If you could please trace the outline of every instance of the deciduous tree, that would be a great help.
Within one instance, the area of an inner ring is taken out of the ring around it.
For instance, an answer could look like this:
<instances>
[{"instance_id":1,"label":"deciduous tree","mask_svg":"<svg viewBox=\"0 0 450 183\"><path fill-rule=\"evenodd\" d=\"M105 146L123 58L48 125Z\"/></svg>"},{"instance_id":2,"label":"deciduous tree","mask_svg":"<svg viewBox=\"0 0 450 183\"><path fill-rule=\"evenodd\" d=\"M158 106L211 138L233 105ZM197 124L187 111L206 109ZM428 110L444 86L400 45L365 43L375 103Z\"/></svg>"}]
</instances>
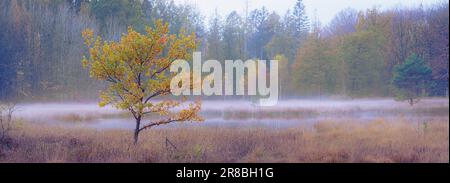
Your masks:
<instances>
[{"instance_id":1,"label":"deciduous tree","mask_svg":"<svg viewBox=\"0 0 450 183\"><path fill-rule=\"evenodd\" d=\"M170 98L161 98L170 94L170 85L171 79L174 75L168 71L172 63L177 59L183 59L188 60L192 52L196 47L196 38L194 34L186 35L182 33L177 36L169 33L168 23L164 24L158 20L154 29L150 27L146 28L146 34L141 34L129 27L128 33L123 35L119 42L106 42L102 41L101 37L94 38L94 32L91 30L84 30L83 35L86 44L89 48L89 55L82 60L84 66L89 68L91 77L108 83L108 88L100 93L101 100L99 104L101 106L111 104L120 109L127 110L132 114L135 119L136 125L134 132L134 143L138 143L138 136L141 131L157 126L175 122L192 121L202 121L202 119L198 114L201 107L201 102L190 103L187 107L185 98L178 99ZM161 120L154 121L147 123L142 123L143 117L151 113L156 113L162 116ZM153 100L158 97L157 101Z\"/></svg>"}]
</instances>

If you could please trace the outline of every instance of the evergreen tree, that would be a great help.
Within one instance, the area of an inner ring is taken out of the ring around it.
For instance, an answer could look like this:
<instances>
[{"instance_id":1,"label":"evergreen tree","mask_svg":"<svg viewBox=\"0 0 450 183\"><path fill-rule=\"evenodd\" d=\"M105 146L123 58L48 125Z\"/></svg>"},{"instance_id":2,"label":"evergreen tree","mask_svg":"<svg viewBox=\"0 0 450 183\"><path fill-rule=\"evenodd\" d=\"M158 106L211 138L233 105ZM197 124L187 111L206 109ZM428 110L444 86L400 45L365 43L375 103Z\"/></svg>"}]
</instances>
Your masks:
<instances>
[{"instance_id":1,"label":"evergreen tree","mask_svg":"<svg viewBox=\"0 0 450 183\"><path fill-rule=\"evenodd\" d=\"M300 44L302 43L300 42L305 40L309 30L309 20L306 14L305 7L303 3L303 0L297 0L296 4L293 11L293 16L294 20L293 23L296 39L297 37L297 43Z\"/></svg>"},{"instance_id":2,"label":"evergreen tree","mask_svg":"<svg viewBox=\"0 0 450 183\"><path fill-rule=\"evenodd\" d=\"M426 95L426 90L431 86L432 78L432 71L430 67L426 65L424 60L419 57L415 54L413 54L409 57L408 57L404 63L396 65L394 68L394 75L392 81L394 87L396 92L397 99L402 100L407 100L410 105L417 103L421 96Z\"/></svg>"}]
</instances>

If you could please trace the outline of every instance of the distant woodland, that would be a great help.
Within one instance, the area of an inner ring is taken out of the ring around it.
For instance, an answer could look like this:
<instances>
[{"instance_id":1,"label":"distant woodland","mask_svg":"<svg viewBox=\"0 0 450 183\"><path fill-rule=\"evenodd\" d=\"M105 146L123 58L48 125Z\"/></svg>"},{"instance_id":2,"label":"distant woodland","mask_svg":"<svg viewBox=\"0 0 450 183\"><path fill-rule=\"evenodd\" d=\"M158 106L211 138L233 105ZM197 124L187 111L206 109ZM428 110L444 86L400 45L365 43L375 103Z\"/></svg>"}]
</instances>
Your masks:
<instances>
[{"instance_id":1,"label":"distant woodland","mask_svg":"<svg viewBox=\"0 0 450 183\"><path fill-rule=\"evenodd\" d=\"M343 10L327 25L323 25L314 17L307 17L304 4L298 0L295 6L282 15L270 11L266 8L252 9L244 7L245 13L230 12L226 17L216 13L212 15L202 15L199 10L190 5L179 5L169 0L1 0L0 8L0 100L15 99L31 99L74 100L95 97L104 84L89 78L89 73L81 67L82 55L87 52L81 34L84 29L89 28L106 40L114 41L119 39L129 26L142 33L146 26L153 26L158 19L168 22L171 33L176 34L181 31L195 32L200 43L198 50L202 52L203 60L214 59L219 61L241 59L280 59L280 94L282 98L297 97L337 96L356 97L389 97L394 95L392 83L396 66L403 63L412 55L418 56L431 70L431 76L428 80L429 86L422 91L429 96L448 96L449 56L449 10L448 1L425 7L421 6L410 8L399 7L386 10L375 7L361 12L350 8Z\"/></svg>"}]
</instances>

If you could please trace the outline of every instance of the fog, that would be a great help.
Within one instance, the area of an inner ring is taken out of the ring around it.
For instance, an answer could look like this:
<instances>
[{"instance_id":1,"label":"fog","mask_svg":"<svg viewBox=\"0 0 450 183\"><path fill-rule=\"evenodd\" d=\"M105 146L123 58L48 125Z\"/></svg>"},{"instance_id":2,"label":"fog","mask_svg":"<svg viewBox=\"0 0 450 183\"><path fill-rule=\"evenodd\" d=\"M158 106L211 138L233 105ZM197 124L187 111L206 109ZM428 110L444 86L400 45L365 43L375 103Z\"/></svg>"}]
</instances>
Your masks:
<instances>
[{"instance_id":1,"label":"fog","mask_svg":"<svg viewBox=\"0 0 450 183\"><path fill-rule=\"evenodd\" d=\"M163 128L173 128L193 126L224 127L260 127L279 128L294 127L300 125L309 125L323 121L332 121L343 122L347 121L368 122L377 119L383 119L387 121L398 121L399 119L411 122L424 122L439 118L443 118L448 120L448 113L449 103L448 99L424 99L417 104L412 106L405 102L399 102L392 99L369 99L347 100L308 100L291 100L279 101L276 106L268 107L261 107L254 105L251 101L235 100L224 101L216 100L202 101L202 115L206 121L191 123L187 122L183 123L176 123L160 127ZM18 104L14 117L28 123L57 125L65 127L75 127L99 129L133 129L134 125L134 120L127 112L116 109L112 106L100 107L94 102L86 103L28 103ZM158 117L154 116L144 119L150 121Z\"/></svg>"}]
</instances>

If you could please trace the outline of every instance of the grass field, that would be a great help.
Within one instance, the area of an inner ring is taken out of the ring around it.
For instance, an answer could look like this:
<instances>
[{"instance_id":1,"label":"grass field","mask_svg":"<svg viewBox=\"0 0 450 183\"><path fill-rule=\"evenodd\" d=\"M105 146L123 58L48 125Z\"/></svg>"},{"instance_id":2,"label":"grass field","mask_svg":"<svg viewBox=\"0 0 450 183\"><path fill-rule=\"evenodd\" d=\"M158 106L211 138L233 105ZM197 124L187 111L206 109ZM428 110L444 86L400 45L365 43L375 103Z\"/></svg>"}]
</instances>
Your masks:
<instances>
[{"instance_id":1,"label":"grass field","mask_svg":"<svg viewBox=\"0 0 450 183\"><path fill-rule=\"evenodd\" d=\"M131 130L100 130L77 128L67 128L49 125L40 125L24 123L11 132L10 137L1 142L0 157L0 162L159 162L163 163L170 162L328 162L394 162L398 163L429 162L449 163L449 119L436 120L425 123L412 123L399 118L397 122L392 123L382 119L373 120L367 123L361 123L350 120L346 122L326 121L319 122L311 126L300 126L292 128L275 129L263 128L239 128L205 127L174 128L152 129L141 134L139 145L133 145Z\"/></svg>"}]
</instances>

